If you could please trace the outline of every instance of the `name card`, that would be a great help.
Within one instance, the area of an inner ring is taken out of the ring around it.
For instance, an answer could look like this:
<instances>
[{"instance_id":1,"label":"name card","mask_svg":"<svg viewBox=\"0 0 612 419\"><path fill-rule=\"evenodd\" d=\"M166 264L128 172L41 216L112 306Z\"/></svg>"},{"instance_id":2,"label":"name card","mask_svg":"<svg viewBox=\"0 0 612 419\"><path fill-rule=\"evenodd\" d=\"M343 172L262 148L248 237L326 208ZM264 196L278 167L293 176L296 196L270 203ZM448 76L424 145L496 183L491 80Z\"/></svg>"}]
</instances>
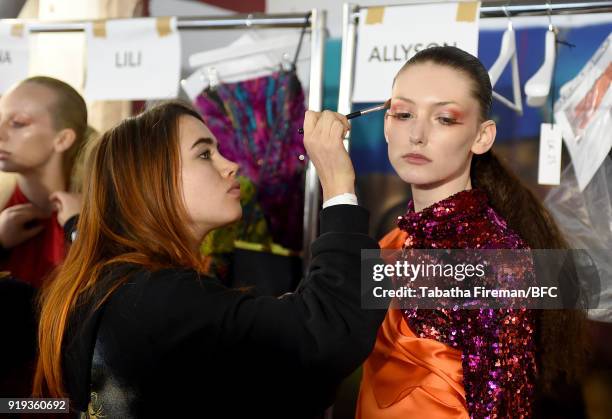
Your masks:
<instances>
[{"instance_id":1,"label":"name card","mask_svg":"<svg viewBox=\"0 0 612 419\"><path fill-rule=\"evenodd\" d=\"M424 4L365 8L360 11L357 40L356 63L353 98L353 102L383 102L389 98L393 79L398 71L405 62L418 52L429 47L449 45L455 46L477 56L478 48L478 31L480 2L462 2L458 3Z\"/></svg>"},{"instance_id":2,"label":"name card","mask_svg":"<svg viewBox=\"0 0 612 419\"><path fill-rule=\"evenodd\" d=\"M88 100L123 100L168 99L177 97L180 79L181 51L180 39L176 26L176 18L165 18L151 18L99 21L92 22L86 26L87 48L87 63L85 95Z\"/></svg>"},{"instance_id":3,"label":"name card","mask_svg":"<svg viewBox=\"0 0 612 419\"><path fill-rule=\"evenodd\" d=\"M554 125L543 123L541 127L539 153L538 178L538 183L545 185L559 185L560 181L562 150L562 130L559 124Z\"/></svg>"},{"instance_id":4,"label":"name card","mask_svg":"<svg viewBox=\"0 0 612 419\"><path fill-rule=\"evenodd\" d=\"M29 32L26 26L20 23L0 23L0 93L4 93L14 84L27 77L29 69Z\"/></svg>"}]
</instances>

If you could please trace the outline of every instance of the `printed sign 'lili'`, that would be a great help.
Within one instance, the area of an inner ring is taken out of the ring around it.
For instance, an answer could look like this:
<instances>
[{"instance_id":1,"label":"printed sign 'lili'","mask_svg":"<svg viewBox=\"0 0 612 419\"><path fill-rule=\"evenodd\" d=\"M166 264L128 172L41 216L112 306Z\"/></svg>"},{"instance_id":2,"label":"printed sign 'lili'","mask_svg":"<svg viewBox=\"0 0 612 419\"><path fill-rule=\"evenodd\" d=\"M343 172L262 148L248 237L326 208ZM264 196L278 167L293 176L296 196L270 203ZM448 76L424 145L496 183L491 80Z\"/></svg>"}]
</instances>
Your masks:
<instances>
[{"instance_id":1,"label":"printed sign 'lili'","mask_svg":"<svg viewBox=\"0 0 612 419\"><path fill-rule=\"evenodd\" d=\"M126 67L140 67L142 60L142 51L125 51L121 52L115 52L115 67L119 68Z\"/></svg>"},{"instance_id":2,"label":"printed sign 'lili'","mask_svg":"<svg viewBox=\"0 0 612 419\"><path fill-rule=\"evenodd\" d=\"M176 26L176 18L144 18L127 20L123 19L93 22L86 28L87 42L87 72L85 94L88 100L128 100L169 99L177 97L179 88L181 55L180 40Z\"/></svg>"}]
</instances>

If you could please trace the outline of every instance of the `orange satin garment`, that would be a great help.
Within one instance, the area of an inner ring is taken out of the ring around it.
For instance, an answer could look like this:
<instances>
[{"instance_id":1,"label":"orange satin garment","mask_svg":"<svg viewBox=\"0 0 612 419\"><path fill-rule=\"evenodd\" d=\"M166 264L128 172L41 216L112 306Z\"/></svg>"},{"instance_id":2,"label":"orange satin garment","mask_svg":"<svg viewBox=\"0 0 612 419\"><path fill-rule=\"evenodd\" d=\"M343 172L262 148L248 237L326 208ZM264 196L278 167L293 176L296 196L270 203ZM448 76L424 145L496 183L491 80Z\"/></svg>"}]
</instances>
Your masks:
<instances>
[{"instance_id":1,"label":"orange satin garment","mask_svg":"<svg viewBox=\"0 0 612 419\"><path fill-rule=\"evenodd\" d=\"M364 364L362 381L357 406L356 419L405 419L425 417L429 419L469 419L464 391L461 358L461 352L433 339L427 339L416 337L408 326L399 310L391 309L379 330L374 350ZM406 233L396 228L379 242L382 249L400 249L406 238Z\"/></svg>"}]
</instances>

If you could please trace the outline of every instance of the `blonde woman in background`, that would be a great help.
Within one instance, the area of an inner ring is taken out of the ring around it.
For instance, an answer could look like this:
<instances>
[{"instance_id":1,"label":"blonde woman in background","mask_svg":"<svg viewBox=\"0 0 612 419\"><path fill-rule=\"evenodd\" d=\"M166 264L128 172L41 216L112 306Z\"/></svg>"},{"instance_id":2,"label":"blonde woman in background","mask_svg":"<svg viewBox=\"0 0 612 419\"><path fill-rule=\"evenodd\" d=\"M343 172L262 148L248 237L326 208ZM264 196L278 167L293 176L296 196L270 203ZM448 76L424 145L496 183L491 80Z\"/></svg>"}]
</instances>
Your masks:
<instances>
[{"instance_id":1,"label":"blonde woman in background","mask_svg":"<svg viewBox=\"0 0 612 419\"><path fill-rule=\"evenodd\" d=\"M65 255L65 245L63 225L71 215L78 211L80 195L69 193L78 191L79 183L75 178L78 157L91 132L87 124L87 108L85 102L78 92L65 82L49 77L38 76L23 80L0 99L0 171L6 172L0 185L0 270L10 271L13 276L26 282L36 288L40 287L46 275L62 261Z\"/></svg>"}]
</instances>

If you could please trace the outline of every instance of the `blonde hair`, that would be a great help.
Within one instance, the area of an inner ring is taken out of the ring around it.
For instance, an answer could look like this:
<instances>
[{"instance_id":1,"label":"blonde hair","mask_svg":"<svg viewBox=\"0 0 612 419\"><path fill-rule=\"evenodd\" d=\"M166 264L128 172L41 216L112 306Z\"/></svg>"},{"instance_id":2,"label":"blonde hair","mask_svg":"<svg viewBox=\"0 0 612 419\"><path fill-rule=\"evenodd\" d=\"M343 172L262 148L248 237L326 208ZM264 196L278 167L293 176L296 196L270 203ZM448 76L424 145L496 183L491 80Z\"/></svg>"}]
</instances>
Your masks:
<instances>
[{"instance_id":1,"label":"blonde hair","mask_svg":"<svg viewBox=\"0 0 612 419\"><path fill-rule=\"evenodd\" d=\"M82 180L83 151L90 138L96 135L96 131L87 125L88 113L86 103L80 94L70 85L60 80L45 76L35 76L23 80L18 84L34 83L45 87L54 92L56 99L49 110L55 130L70 129L75 132L75 143L63 154L63 174L68 183L70 191L77 192L81 190Z\"/></svg>"}]
</instances>

